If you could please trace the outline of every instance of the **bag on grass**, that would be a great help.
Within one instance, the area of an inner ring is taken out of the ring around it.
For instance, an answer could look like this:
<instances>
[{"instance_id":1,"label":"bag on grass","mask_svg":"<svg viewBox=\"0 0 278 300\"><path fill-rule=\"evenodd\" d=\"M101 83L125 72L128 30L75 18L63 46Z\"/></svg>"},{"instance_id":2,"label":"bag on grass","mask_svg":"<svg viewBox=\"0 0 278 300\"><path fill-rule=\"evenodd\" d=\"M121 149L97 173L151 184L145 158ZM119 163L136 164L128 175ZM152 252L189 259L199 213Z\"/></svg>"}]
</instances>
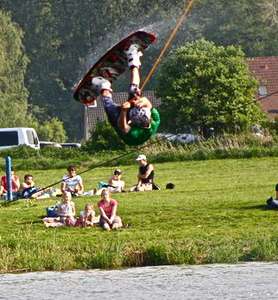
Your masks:
<instances>
[{"instance_id":1,"label":"bag on grass","mask_svg":"<svg viewBox=\"0 0 278 300\"><path fill-rule=\"evenodd\" d=\"M47 217L58 217L58 208L56 204L55 206L47 207L46 209L46 213Z\"/></svg>"}]
</instances>

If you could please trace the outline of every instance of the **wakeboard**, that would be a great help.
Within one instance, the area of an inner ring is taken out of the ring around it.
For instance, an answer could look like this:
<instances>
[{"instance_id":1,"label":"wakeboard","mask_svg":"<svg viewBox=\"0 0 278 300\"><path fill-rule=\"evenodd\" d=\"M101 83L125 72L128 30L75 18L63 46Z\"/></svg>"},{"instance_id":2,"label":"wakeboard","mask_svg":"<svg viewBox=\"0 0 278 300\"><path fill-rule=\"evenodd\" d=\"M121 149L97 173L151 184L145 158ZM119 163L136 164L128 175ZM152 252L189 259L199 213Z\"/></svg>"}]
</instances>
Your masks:
<instances>
[{"instance_id":1,"label":"wakeboard","mask_svg":"<svg viewBox=\"0 0 278 300\"><path fill-rule=\"evenodd\" d=\"M86 105L92 104L98 96L92 88L91 82L93 77L99 76L103 77L111 82L115 81L119 76L125 72L128 67L126 53L125 55L125 50L127 50L131 44L137 44L140 46L140 50L143 51L151 44L156 41L156 37L153 33L142 31L136 31L131 34L116 44L107 51L88 71L85 75L78 83L75 87L73 96L75 100L80 102Z\"/></svg>"}]
</instances>

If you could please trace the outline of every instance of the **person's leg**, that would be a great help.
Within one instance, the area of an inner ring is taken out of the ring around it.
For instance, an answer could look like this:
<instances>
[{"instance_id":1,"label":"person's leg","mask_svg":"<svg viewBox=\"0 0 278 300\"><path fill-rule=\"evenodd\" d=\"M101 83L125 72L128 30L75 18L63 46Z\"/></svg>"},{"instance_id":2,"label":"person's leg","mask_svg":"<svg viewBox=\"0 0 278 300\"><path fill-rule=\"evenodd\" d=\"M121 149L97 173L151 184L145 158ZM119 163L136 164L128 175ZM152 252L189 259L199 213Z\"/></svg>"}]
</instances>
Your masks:
<instances>
[{"instance_id":1,"label":"person's leg","mask_svg":"<svg viewBox=\"0 0 278 300\"><path fill-rule=\"evenodd\" d=\"M278 199L278 185L277 183L275 187L276 195L275 199Z\"/></svg>"},{"instance_id":2,"label":"person's leg","mask_svg":"<svg viewBox=\"0 0 278 300\"><path fill-rule=\"evenodd\" d=\"M129 99L131 99L136 95L140 95L141 93L139 88L140 84L140 74L139 69L141 65L140 58L143 54L139 49L140 47L136 44L132 44L126 52L127 59L128 63L128 66L130 70L130 78L129 95Z\"/></svg>"},{"instance_id":3,"label":"person's leg","mask_svg":"<svg viewBox=\"0 0 278 300\"><path fill-rule=\"evenodd\" d=\"M101 216L99 222L100 227L101 227L105 230L110 231L110 226L106 220L104 220Z\"/></svg>"},{"instance_id":4,"label":"person's leg","mask_svg":"<svg viewBox=\"0 0 278 300\"><path fill-rule=\"evenodd\" d=\"M112 224L112 229L116 229L115 230L122 227L122 221L120 217L119 216L115 216L114 220Z\"/></svg>"},{"instance_id":5,"label":"person's leg","mask_svg":"<svg viewBox=\"0 0 278 300\"><path fill-rule=\"evenodd\" d=\"M137 67L132 67L130 71L130 85L136 85L138 88L140 85L140 75L139 68Z\"/></svg>"},{"instance_id":6,"label":"person's leg","mask_svg":"<svg viewBox=\"0 0 278 300\"><path fill-rule=\"evenodd\" d=\"M121 110L120 106L115 103L112 98L113 97L101 96L101 100L102 102L106 113L109 121L111 125L115 128L118 128L118 121L120 116L120 112Z\"/></svg>"}]
</instances>

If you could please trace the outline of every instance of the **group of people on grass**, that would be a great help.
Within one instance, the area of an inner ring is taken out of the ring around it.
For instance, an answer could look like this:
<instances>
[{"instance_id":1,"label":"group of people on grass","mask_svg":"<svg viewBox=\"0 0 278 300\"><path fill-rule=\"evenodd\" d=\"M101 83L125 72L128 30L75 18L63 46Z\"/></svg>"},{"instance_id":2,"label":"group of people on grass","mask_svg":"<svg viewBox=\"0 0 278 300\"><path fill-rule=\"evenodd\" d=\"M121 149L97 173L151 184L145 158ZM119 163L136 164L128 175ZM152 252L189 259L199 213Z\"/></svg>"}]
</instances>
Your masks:
<instances>
[{"instance_id":1,"label":"group of people on grass","mask_svg":"<svg viewBox=\"0 0 278 300\"><path fill-rule=\"evenodd\" d=\"M108 189L102 189L100 202L99 200L98 204L99 212L99 216L96 215L93 204L87 203L82 211L80 212L79 217L76 217L76 213L75 204L72 198L72 194L67 191L63 192L62 197L61 203L56 206L55 211L56 215L52 217L46 217L42 220L47 227L59 227L63 226L78 227L91 227L96 225L100 225L104 230L118 229L122 227L122 222L121 218L117 215L117 211L118 203L116 200L111 198L111 194Z\"/></svg>"},{"instance_id":2,"label":"group of people on grass","mask_svg":"<svg viewBox=\"0 0 278 300\"><path fill-rule=\"evenodd\" d=\"M40 187L36 187L33 177L33 175L29 174L25 174L24 176L24 180L21 184L19 176L16 175L14 170L12 168L11 175L11 189L13 201L21 198L26 199L31 197L36 198L48 198L51 196L49 191L49 189L47 193L43 191L40 191ZM8 188L8 184L6 175L1 176L0 194L0 198L6 199L7 197Z\"/></svg>"},{"instance_id":3,"label":"group of people on grass","mask_svg":"<svg viewBox=\"0 0 278 300\"><path fill-rule=\"evenodd\" d=\"M76 168L73 166L68 166L68 173L64 176L61 184L62 200L55 208L55 216L47 217L43 219L45 225L48 227L73 226L82 227L94 226L98 223L105 230L117 229L122 227L122 220L117 214L118 201L111 197L111 193L117 193L124 192L125 182L121 179L122 171L118 168L114 170L113 175L109 178L108 183L100 182L98 189L94 189L88 192L84 192L84 186L81 176L76 174ZM139 164L139 170L137 176L137 184L128 191L148 191L152 190L154 186L157 188L153 181L154 177L154 169L153 165L148 163L145 154L140 154L136 160ZM80 212L80 216L76 218L75 202L71 199L84 195L100 195L102 199L98 202L99 216L96 216L93 204L87 203L83 211Z\"/></svg>"},{"instance_id":4,"label":"group of people on grass","mask_svg":"<svg viewBox=\"0 0 278 300\"><path fill-rule=\"evenodd\" d=\"M152 164L148 163L147 158L144 154L140 154L136 159L139 165L139 168L137 176L137 183L129 189L125 191L125 182L122 178L122 172L119 168L115 169L111 177L105 182L100 181L97 188L95 188L86 192L84 191L84 187L82 179L80 175L77 175L75 166L70 166L67 168L68 174L64 175L62 180L61 187L61 193L70 192L73 197L79 196L94 195L101 195L102 189L107 189L111 193L116 193L128 191L149 191L154 189L158 189L158 186L154 184L154 167Z\"/></svg>"},{"instance_id":5,"label":"group of people on grass","mask_svg":"<svg viewBox=\"0 0 278 300\"><path fill-rule=\"evenodd\" d=\"M117 214L117 210L118 202L110 196L113 193L118 193L128 191L132 192L149 191L155 189L160 189L154 183L154 166L147 161L147 157L141 153L136 159L139 165L137 177L137 183L129 189L125 191L125 182L122 178L122 171L118 168L115 169L112 175L107 182L99 182L98 187L85 192L82 177L77 174L76 166L70 165L67 169L67 174L64 175L61 181L60 189L41 189L36 186L32 174L25 174L23 183L20 183L20 179L12 169L11 175L13 199L23 198L27 199L32 198L42 199L57 196L61 196L61 202L54 207L54 214L50 214L42 220L47 227L74 226L80 226L84 227L91 226L98 224L106 230L122 228L122 223L121 219ZM91 196L96 195L102 197L98 203L99 216L96 216L93 204L87 203L84 208L80 213L78 217L76 215L75 204L73 200L80 196ZM1 183L0 196L5 197L7 190L7 179L4 174L1 178Z\"/></svg>"},{"instance_id":6,"label":"group of people on grass","mask_svg":"<svg viewBox=\"0 0 278 300\"><path fill-rule=\"evenodd\" d=\"M61 181L60 189L42 189L35 184L33 174L25 174L23 182L21 184L19 176L16 175L13 169L11 173L11 183L13 199L26 198L36 198L40 199L47 198L54 196L60 196L65 192L70 192L73 197L90 195L100 195L103 188L107 188L111 193L124 192L125 190L125 183L122 179L122 172L119 168L115 169L111 177L105 182L100 181L97 188L92 189L86 192L84 190L84 185L81 176L77 174L76 166L70 165L67 169L67 174L64 175ZM148 163L146 156L144 154L140 154L136 160L139 164L139 169L137 177L137 183L127 191L148 191L158 187L153 183L154 175L154 169L153 165ZM0 193L0 197L5 198L8 187L6 174L1 177Z\"/></svg>"}]
</instances>

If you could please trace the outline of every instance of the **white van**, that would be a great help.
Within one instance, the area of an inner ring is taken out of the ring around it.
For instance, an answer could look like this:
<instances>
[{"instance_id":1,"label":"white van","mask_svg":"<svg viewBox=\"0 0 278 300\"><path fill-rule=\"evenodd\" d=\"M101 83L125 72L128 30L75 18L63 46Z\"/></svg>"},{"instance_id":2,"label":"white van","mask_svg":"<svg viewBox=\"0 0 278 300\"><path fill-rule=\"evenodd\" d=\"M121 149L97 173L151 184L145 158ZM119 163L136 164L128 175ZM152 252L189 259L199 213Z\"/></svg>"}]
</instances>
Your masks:
<instances>
[{"instance_id":1,"label":"white van","mask_svg":"<svg viewBox=\"0 0 278 300\"><path fill-rule=\"evenodd\" d=\"M0 128L0 150L15 147L21 145L25 145L31 147L35 149L40 149L40 146L38 137L36 132L35 129L31 128L26 128L20 127L18 128Z\"/></svg>"}]
</instances>

